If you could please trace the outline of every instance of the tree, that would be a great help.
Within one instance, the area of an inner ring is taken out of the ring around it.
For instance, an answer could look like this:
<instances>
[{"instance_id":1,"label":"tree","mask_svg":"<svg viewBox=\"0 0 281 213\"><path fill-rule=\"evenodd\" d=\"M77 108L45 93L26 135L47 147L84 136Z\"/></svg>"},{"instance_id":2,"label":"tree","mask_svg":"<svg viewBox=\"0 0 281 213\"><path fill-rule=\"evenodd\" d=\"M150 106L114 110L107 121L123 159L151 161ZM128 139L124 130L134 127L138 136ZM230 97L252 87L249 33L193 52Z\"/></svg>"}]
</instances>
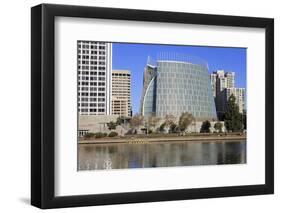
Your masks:
<instances>
[{"instance_id":1,"label":"tree","mask_svg":"<svg viewBox=\"0 0 281 213\"><path fill-rule=\"evenodd\" d=\"M243 110L242 120L243 124L243 129L245 129L246 131L247 127L247 115L246 110Z\"/></svg>"},{"instance_id":2,"label":"tree","mask_svg":"<svg viewBox=\"0 0 281 213\"><path fill-rule=\"evenodd\" d=\"M123 122L123 120L121 116L117 118L116 123L117 125L121 125Z\"/></svg>"},{"instance_id":3,"label":"tree","mask_svg":"<svg viewBox=\"0 0 281 213\"><path fill-rule=\"evenodd\" d=\"M174 123L170 125L170 127L169 132L174 133L176 132L177 125Z\"/></svg>"},{"instance_id":4,"label":"tree","mask_svg":"<svg viewBox=\"0 0 281 213\"><path fill-rule=\"evenodd\" d=\"M118 125L125 124L125 123L128 118L127 118L124 116L119 116L116 121L117 126Z\"/></svg>"},{"instance_id":5,"label":"tree","mask_svg":"<svg viewBox=\"0 0 281 213\"><path fill-rule=\"evenodd\" d=\"M142 125L143 125L143 120L144 120L143 116L142 116L138 114L135 115L131 118L130 123L133 128L137 128ZM136 130L135 131L136 133Z\"/></svg>"},{"instance_id":6,"label":"tree","mask_svg":"<svg viewBox=\"0 0 281 213\"><path fill-rule=\"evenodd\" d=\"M107 122L107 126L109 130L115 130L117 125L115 122L112 121L108 123Z\"/></svg>"},{"instance_id":7,"label":"tree","mask_svg":"<svg viewBox=\"0 0 281 213\"><path fill-rule=\"evenodd\" d=\"M179 119L179 123L178 125L179 129L181 132L185 131L190 124L194 121L194 119L193 115L187 112L183 112L180 117Z\"/></svg>"},{"instance_id":8,"label":"tree","mask_svg":"<svg viewBox=\"0 0 281 213\"><path fill-rule=\"evenodd\" d=\"M216 122L214 126L214 127L217 131L221 133L222 132L222 128L223 126L221 122Z\"/></svg>"},{"instance_id":9,"label":"tree","mask_svg":"<svg viewBox=\"0 0 281 213\"><path fill-rule=\"evenodd\" d=\"M165 122L160 125L159 130L160 132L164 132L166 124L166 122Z\"/></svg>"},{"instance_id":10,"label":"tree","mask_svg":"<svg viewBox=\"0 0 281 213\"><path fill-rule=\"evenodd\" d=\"M207 120L203 122L201 126L200 132L203 133L209 133L210 131L211 124L209 124L211 123Z\"/></svg>"},{"instance_id":11,"label":"tree","mask_svg":"<svg viewBox=\"0 0 281 213\"><path fill-rule=\"evenodd\" d=\"M237 131L241 131L243 126L242 119L242 115L243 114L239 113L239 108L237 104L235 102L235 97L232 95L231 95L228 100L227 105L227 110L225 114L225 126L228 131L237 132Z\"/></svg>"},{"instance_id":12,"label":"tree","mask_svg":"<svg viewBox=\"0 0 281 213\"><path fill-rule=\"evenodd\" d=\"M154 130L155 128L155 127L159 122L161 119L160 118L153 115L151 116L149 116L148 119L148 125L149 127L153 127Z\"/></svg>"},{"instance_id":13,"label":"tree","mask_svg":"<svg viewBox=\"0 0 281 213\"><path fill-rule=\"evenodd\" d=\"M169 114L165 116L165 126L168 127L169 127L176 122L176 117L174 115L170 114Z\"/></svg>"}]
</instances>

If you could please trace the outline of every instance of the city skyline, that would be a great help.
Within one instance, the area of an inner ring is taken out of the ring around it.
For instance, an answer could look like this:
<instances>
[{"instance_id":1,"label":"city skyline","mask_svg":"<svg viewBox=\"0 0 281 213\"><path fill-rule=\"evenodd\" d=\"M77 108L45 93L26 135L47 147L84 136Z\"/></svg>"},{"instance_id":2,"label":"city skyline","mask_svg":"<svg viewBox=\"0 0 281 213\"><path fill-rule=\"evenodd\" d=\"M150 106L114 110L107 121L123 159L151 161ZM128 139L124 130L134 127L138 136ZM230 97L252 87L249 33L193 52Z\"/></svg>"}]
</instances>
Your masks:
<instances>
[{"instance_id":1,"label":"city skyline","mask_svg":"<svg viewBox=\"0 0 281 213\"><path fill-rule=\"evenodd\" d=\"M116 43L112 43L112 69L125 69L131 71L132 85L132 92L131 96L132 100L132 106L133 114L139 113L141 96L143 84L143 73L149 56L150 57L157 60L157 55L161 52L173 52L200 58L208 63L209 70L209 74L217 70L224 70L227 72L235 72L236 83L234 87L241 87L246 88L246 48L214 47L192 46L184 46L149 44Z\"/></svg>"},{"instance_id":2,"label":"city skyline","mask_svg":"<svg viewBox=\"0 0 281 213\"><path fill-rule=\"evenodd\" d=\"M232 164L246 164L247 114L243 109L245 105L246 71L246 49L240 48L230 48L160 45L146 44L125 44L95 41L86 41L78 40L77 45L77 69L78 121L78 170L91 170L137 168L205 165ZM222 156L221 152L227 150L227 157L231 148L235 160L230 162L227 158ZM101 145L107 149L96 148L91 151L85 147ZM203 149L202 143L209 143L216 147ZM136 150L134 143L141 144ZM178 144L176 155L174 144ZM238 141L233 146L233 139ZM192 144L196 144L197 147L192 148ZM212 143L217 139L219 143ZM231 141L231 143L224 143L224 141ZM226 144L231 145L227 149ZM167 149L163 149L166 145Z\"/></svg>"}]
</instances>

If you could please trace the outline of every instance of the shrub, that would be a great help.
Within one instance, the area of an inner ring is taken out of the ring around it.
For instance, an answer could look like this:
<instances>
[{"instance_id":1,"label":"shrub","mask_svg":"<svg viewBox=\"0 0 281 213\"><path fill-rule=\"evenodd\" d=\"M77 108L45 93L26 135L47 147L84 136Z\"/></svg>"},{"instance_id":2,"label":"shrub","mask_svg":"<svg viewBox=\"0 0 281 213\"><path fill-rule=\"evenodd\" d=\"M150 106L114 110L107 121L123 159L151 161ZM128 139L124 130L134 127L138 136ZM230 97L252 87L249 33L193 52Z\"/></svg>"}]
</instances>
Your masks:
<instances>
[{"instance_id":1,"label":"shrub","mask_svg":"<svg viewBox=\"0 0 281 213\"><path fill-rule=\"evenodd\" d=\"M148 131L148 134L152 134L153 132L150 128Z\"/></svg>"},{"instance_id":2,"label":"shrub","mask_svg":"<svg viewBox=\"0 0 281 213\"><path fill-rule=\"evenodd\" d=\"M95 133L91 133L90 132L86 133L83 137L87 139L90 138L95 137Z\"/></svg>"},{"instance_id":3,"label":"shrub","mask_svg":"<svg viewBox=\"0 0 281 213\"><path fill-rule=\"evenodd\" d=\"M133 129L129 129L125 134L126 135L132 135L133 133Z\"/></svg>"},{"instance_id":4,"label":"shrub","mask_svg":"<svg viewBox=\"0 0 281 213\"><path fill-rule=\"evenodd\" d=\"M109 133L108 136L109 137L114 137L118 136L118 133L117 132L113 132L113 131Z\"/></svg>"},{"instance_id":5,"label":"shrub","mask_svg":"<svg viewBox=\"0 0 281 213\"><path fill-rule=\"evenodd\" d=\"M107 122L107 126L109 130L115 130L117 125L118 124L112 121L108 123Z\"/></svg>"},{"instance_id":6,"label":"shrub","mask_svg":"<svg viewBox=\"0 0 281 213\"><path fill-rule=\"evenodd\" d=\"M201 126L200 132L203 133L210 133L210 129L211 125L209 121L207 120L203 122Z\"/></svg>"},{"instance_id":7,"label":"shrub","mask_svg":"<svg viewBox=\"0 0 281 213\"><path fill-rule=\"evenodd\" d=\"M214 126L214 127L220 134L222 132L222 128L223 126L221 122L216 122Z\"/></svg>"},{"instance_id":8,"label":"shrub","mask_svg":"<svg viewBox=\"0 0 281 213\"><path fill-rule=\"evenodd\" d=\"M107 134L106 133L98 132L95 134L95 138L101 138L106 137Z\"/></svg>"}]
</instances>

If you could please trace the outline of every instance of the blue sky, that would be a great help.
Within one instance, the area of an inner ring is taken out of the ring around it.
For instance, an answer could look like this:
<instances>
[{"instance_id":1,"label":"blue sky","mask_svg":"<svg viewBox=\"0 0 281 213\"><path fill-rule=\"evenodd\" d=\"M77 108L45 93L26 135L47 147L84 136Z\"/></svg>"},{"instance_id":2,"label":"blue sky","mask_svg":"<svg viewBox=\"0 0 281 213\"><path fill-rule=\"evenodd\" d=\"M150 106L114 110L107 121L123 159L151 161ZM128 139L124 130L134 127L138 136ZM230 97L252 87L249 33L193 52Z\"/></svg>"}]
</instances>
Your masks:
<instances>
[{"instance_id":1,"label":"blue sky","mask_svg":"<svg viewBox=\"0 0 281 213\"><path fill-rule=\"evenodd\" d=\"M209 68L209 73L219 69L222 69L226 71L232 71L236 73L236 87L242 87L246 88L246 49L244 48L215 47L193 46L158 45L150 44L140 44L118 43L113 43L113 61L112 65L113 69L123 69L131 71L132 82L132 102L133 114L138 113L139 111L140 99L142 91L143 77L144 68L145 68L148 56L156 59L158 53L163 52L170 52L188 55L198 57L208 62Z\"/></svg>"}]
</instances>

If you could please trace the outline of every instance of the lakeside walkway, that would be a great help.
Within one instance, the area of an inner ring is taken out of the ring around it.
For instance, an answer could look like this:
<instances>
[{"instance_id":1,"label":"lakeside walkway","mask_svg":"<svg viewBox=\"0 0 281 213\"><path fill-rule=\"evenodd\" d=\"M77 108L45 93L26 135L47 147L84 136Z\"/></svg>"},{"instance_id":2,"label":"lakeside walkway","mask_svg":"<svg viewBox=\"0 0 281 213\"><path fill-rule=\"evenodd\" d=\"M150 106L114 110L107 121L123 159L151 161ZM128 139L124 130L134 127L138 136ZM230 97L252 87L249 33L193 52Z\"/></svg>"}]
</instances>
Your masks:
<instances>
[{"instance_id":1,"label":"lakeside walkway","mask_svg":"<svg viewBox=\"0 0 281 213\"><path fill-rule=\"evenodd\" d=\"M139 144L152 143L163 142L178 142L182 141L199 142L205 142L209 141L210 142L222 142L222 141L226 142L230 142L238 140L245 140L246 142L246 135L211 135L206 136L202 135L197 135L199 136L181 136L151 137L152 138L146 137L133 137L133 136L129 138L105 138L97 139L81 140L80 139L79 144L105 144L118 143Z\"/></svg>"}]
</instances>

